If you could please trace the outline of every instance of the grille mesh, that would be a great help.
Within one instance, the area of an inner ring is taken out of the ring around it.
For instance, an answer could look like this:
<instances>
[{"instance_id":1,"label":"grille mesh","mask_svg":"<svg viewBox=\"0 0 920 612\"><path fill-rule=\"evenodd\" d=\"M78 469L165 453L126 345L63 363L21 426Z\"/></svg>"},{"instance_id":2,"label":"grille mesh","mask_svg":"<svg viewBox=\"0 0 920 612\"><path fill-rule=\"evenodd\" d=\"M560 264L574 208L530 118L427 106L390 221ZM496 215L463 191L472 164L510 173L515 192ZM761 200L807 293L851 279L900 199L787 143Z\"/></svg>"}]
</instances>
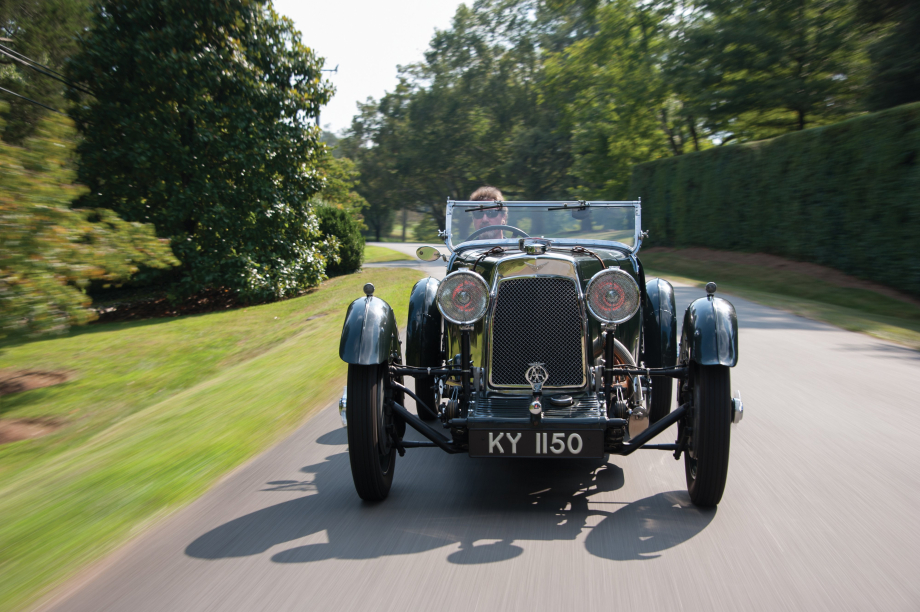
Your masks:
<instances>
[{"instance_id":1,"label":"grille mesh","mask_svg":"<svg viewBox=\"0 0 920 612\"><path fill-rule=\"evenodd\" d=\"M491 380L494 385L529 385L524 377L530 363L539 362L544 363L549 376L544 386L579 386L584 384L584 371L582 351L582 317L574 281L563 278L524 278L504 280L499 286L492 326L492 349Z\"/></svg>"}]
</instances>

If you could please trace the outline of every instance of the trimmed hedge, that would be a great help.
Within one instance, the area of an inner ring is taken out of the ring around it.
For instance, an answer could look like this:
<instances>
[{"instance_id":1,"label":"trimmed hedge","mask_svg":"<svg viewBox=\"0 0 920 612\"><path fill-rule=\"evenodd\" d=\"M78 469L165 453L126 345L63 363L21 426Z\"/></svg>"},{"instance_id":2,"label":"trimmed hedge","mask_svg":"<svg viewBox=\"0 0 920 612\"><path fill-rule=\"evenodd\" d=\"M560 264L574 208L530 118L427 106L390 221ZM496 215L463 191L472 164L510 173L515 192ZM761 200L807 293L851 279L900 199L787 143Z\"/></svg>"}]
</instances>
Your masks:
<instances>
[{"instance_id":1,"label":"trimmed hedge","mask_svg":"<svg viewBox=\"0 0 920 612\"><path fill-rule=\"evenodd\" d=\"M701 246L718 249L768 253L828 266L920 296L920 103L913 103L834 124L748 144L730 145L638 165L633 168L629 196L642 198L644 227L649 230L648 246Z\"/></svg>"}]
</instances>

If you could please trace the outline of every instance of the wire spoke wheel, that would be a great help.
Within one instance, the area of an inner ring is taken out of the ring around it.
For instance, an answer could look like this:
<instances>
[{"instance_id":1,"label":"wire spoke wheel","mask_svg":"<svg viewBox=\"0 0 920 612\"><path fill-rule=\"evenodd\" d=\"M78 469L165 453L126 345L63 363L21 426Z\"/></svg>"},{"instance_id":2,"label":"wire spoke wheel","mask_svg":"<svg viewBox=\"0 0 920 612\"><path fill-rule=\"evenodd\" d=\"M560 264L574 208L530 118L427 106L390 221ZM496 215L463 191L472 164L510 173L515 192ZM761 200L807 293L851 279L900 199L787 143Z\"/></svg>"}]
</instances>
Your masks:
<instances>
[{"instance_id":1,"label":"wire spoke wheel","mask_svg":"<svg viewBox=\"0 0 920 612\"><path fill-rule=\"evenodd\" d=\"M354 483L359 496L366 501L380 501L386 498L391 487L395 463L396 449L390 438L391 419L385 407L385 377L387 370L387 364L365 366L350 364L348 368L348 400L346 408L349 456Z\"/></svg>"},{"instance_id":2,"label":"wire spoke wheel","mask_svg":"<svg viewBox=\"0 0 920 612\"><path fill-rule=\"evenodd\" d=\"M688 490L692 503L702 507L712 507L718 504L723 494L727 476L730 444L731 407L729 367L723 366L704 366L694 365L692 371L692 414L689 424L692 428L689 447L685 455L685 470Z\"/></svg>"}]
</instances>

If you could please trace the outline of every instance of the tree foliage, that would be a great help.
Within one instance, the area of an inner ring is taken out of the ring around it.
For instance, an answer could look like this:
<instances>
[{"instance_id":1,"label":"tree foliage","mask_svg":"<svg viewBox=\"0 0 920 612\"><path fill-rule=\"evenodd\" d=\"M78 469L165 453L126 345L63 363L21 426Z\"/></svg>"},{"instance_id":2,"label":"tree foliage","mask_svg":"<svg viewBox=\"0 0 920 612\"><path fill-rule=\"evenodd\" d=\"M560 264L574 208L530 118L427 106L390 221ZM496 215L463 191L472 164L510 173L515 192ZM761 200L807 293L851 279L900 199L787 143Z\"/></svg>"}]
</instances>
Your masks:
<instances>
[{"instance_id":1,"label":"tree foliage","mask_svg":"<svg viewBox=\"0 0 920 612\"><path fill-rule=\"evenodd\" d=\"M364 259L365 240L361 232L361 225L352 213L347 209L326 205L321 205L316 208L320 230L324 235L335 237L339 245L336 258L327 264L326 273L330 276L334 276L351 273L360 269Z\"/></svg>"},{"instance_id":2,"label":"tree foliage","mask_svg":"<svg viewBox=\"0 0 920 612\"><path fill-rule=\"evenodd\" d=\"M62 72L65 59L77 50L76 36L90 21L90 0L0 0L0 38L8 39L0 44L57 72ZM8 55L0 52L0 86L53 108L61 109L65 107L64 86L60 81L26 67ZM7 102L2 118L6 124L1 137L6 142L18 144L35 131L41 118L49 112L41 107L1 91L0 98Z\"/></svg>"},{"instance_id":3,"label":"tree foliage","mask_svg":"<svg viewBox=\"0 0 920 612\"><path fill-rule=\"evenodd\" d=\"M482 183L500 184L509 196L544 199L563 195L570 183L568 135L555 130L555 112L541 103L538 95L542 82L534 3L480 0L471 8L461 4L449 29L436 32L423 62L402 68L398 86L379 101L363 104L343 145L345 154L358 162L362 179L358 189L370 203L364 219L378 239L392 224L394 210L407 208L428 214L437 226L443 228L445 199L464 198Z\"/></svg>"},{"instance_id":4,"label":"tree foliage","mask_svg":"<svg viewBox=\"0 0 920 612\"><path fill-rule=\"evenodd\" d=\"M321 61L302 42L290 19L279 16L265 0L105 0L95 6L91 27L80 39L80 51L68 61L68 77L92 90L95 96L76 105L71 113L81 133L79 179L90 188L80 201L82 206L111 208L126 219L155 224L158 235L171 238L173 250L183 265L182 287L189 293L210 286L226 286L249 298L263 299L288 296L321 281L327 257L334 256L334 241L322 241L309 201L324 185L318 166L323 150L313 119L332 93L328 84L321 80Z\"/></svg>"},{"instance_id":5,"label":"tree foliage","mask_svg":"<svg viewBox=\"0 0 920 612\"><path fill-rule=\"evenodd\" d=\"M859 0L859 15L861 20L872 27L877 36L868 47L871 64L867 100L870 110L879 110L920 100L920 4L914 0Z\"/></svg>"},{"instance_id":6,"label":"tree foliage","mask_svg":"<svg viewBox=\"0 0 920 612\"><path fill-rule=\"evenodd\" d=\"M762 139L843 120L866 110L913 99L920 86L920 52L913 52L920 41L920 12L911 0L625 0L482 0L458 8L450 28L435 33L423 62L401 68L399 84L381 99L362 104L343 145L362 173L358 189L370 204L364 216L373 235L387 234L396 210L404 208L427 212L441 225L445 198L462 198L482 183L496 184L508 197L534 199L580 197L627 198L630 168L637 163L731 143Z\"/></svg>"},{"instance_id":7,"label":"tree foliage","mask_svg":"<svg viewBox=\"0 0 920 612\"><path fill-rule=\"evenodd\" d=\"M90 301L81 288L91 280L120 281L130 277L140 266L163 267L178 264L165 241L156 239L152 226L126 222L107 209L70 209L71 201L86 190L74 183L73 154L73 128L69 121L56 114L42 120L20 146L0 144L0 301L0 336L10 333L32 333L65 329L70 324L88 322L94 315L86 308Z\"/></svg>"},{"instance_id":8,"label":"tree foliage","mask_svg":"<svg viewBox=\"0 0 920 612\"><path fill-rule=\"evenodd\" d=\"M856 102L864 81L865 57L861 49L853 3L849 0L699 0L677 35L677 42L669 60L669 77L696 116L704 118L707 127L723 138L759 139L844 119L858 109Z\"/></svg>"},{"instance_id":9,"label":"tree foliage","mask_svg":"<svg viewBox=\"0 0 920 612\"><path fill-rule=\"evenodd\" d=\"M571 194L584 198L621 200L626 196L630 170L634 164L667 155L667 134L662 128L669 130L673 148L677 148L674 133L680 130L669 123L668 112L669 92L661 73L660 62L666 41L664 23L665 14L654 5L636 3L629 0L618 0L595 9L594 16L595 27L592 34L547 57L545 62L546 84L543 94L559 111L564 129L572 136L573 163L569 172L579 181Z\"/></svg>"}]
</instances>

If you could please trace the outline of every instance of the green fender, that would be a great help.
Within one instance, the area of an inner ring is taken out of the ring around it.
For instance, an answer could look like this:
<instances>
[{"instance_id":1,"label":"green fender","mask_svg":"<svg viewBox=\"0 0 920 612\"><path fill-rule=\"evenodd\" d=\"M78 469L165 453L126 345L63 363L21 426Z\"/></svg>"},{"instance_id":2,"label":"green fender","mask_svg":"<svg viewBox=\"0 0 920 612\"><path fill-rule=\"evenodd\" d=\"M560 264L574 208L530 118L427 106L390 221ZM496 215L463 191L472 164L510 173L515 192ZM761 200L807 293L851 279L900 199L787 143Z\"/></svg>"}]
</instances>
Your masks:
<instances>
[{"instance_id":1,"label":"green fender","mask_svg":"<svg viewBox=\"0 0 920 612\"><path fill-rule=\"evenodd\" d=\"M694 362L703 365L722 365L732 367L736 365L738 360L738 323L734 306L727 300L712 296L695 300L688 307L685 313L681 337L679 363L684 364Z\"/></svg>"},{"instance_id":2,"label":"green fender","mask_svg":"<svg viewBox=\"0 0 920 612\"><path fill-rule=\"evenodd\" d=\"M442 317L436 303L437 290L439 286L439 280L430 277L418 281L411 291L409 303L408 322L406 333L406 363L411 366L434 367L441 365L441 347Z\"/></svg>"},{"instance_id":3,"label":"green fender","mask_svg":"<svg viewBox=\"0 0 920 612\"><path fill-rule=\"evenodd\" d=\"M384 300L373 296L358 298L348 307L340 341L340 358L347 363L361 365L373 365L387 362L391 354L399 351L399 334L393 310Z\"/></svg>"},{"instance_id":4,"label":"green fender","mask_svg":"<svg viewBox=\"0 0 920 612\"><path fill-rule=\"evenodd\" d=\"M658 278L652 278L646 282L646 306L644 314L644 324L645 362L648 367L673 367L677 360L677 331L675 299L673 287L668 281Z\"/></svg>"}]
</instances>

